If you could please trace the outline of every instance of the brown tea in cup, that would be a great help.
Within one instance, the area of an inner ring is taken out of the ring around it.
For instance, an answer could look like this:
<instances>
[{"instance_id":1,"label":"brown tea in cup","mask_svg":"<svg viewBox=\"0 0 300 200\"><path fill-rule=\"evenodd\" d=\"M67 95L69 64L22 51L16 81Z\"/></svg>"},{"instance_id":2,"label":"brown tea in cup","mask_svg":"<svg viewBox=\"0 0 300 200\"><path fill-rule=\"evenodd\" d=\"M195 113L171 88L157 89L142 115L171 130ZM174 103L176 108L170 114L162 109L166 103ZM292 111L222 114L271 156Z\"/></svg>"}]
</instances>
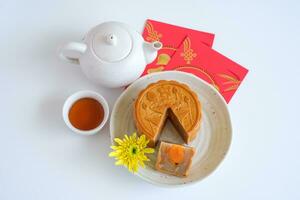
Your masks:
<instances>
[{"instance_id":1,"label":"brown tea in cup","mask_svg":"<svg viewBox=\"0 0 300 200\"><path fill-rule=\"evenodd\" d=\"M91 130L96 128L100 125L103 120L104 116L104 111L103 107L100 102L92 98L81 98L74 103L70 109L68 115L70 123L76 128L80 130L85 130L83 131Z\"/></svg>"}]
</instances>

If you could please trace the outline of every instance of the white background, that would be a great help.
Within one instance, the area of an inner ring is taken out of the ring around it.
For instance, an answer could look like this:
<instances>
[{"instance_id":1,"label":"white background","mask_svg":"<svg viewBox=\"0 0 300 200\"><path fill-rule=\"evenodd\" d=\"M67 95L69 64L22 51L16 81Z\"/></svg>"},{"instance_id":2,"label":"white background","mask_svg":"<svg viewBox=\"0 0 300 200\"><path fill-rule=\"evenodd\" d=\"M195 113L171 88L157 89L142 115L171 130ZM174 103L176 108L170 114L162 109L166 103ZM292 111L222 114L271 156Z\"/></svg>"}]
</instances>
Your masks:
<instances>
[{"instance_id":1,"label":"white background","mask_svg":"<svg viewBox=\"0 0 300 200\"><path fill-rule=\"evenodd\" d=\"M194 0L174 1L151 0L145 1L117 1L111 0L73 1L52 0L47 2L29 0L23 1L0 0L0 94L0 200L31 199L55 200L60 199L172 199L290 199L300 199L300 147L300 129L299 88L300 64L299 60L300 30L300 1L198 1ZM219 168L210 176L202 182L190 186L172 189L155 187L130 174L123 168L114 166L114 160L108 157L110 143L108 126L97 135L89 137L75 135L65 125L61 116L61 111L64 100L70 95L78 90L89 89L99 92L108 100L111 108L123 89L106 89L95 85L87 80L78 67L60 62L56 56L56 48L65 41L79 41L91 27L107 20L116 20L126 22L141 32L147 17L158 20L205 31L216 33L214 48L251 70L229 105L233 124L233 141L228 155Z\"/></svg>"}]
</instances>

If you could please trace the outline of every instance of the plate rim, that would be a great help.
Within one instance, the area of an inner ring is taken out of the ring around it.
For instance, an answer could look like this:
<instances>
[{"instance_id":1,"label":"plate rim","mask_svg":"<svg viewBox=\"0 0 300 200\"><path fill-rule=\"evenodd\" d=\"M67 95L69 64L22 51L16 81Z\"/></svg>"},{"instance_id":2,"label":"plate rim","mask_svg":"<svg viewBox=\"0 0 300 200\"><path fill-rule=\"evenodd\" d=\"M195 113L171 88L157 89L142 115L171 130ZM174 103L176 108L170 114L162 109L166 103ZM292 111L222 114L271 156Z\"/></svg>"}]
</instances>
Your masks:
<instances>
[{"instance_id":1,"label":"plate rim","mask_svg":"<svg viewBox=\"0 0 300 200\"><path fill-rule=\"evenodd\" d=\"M192 74L186 72L178 71L163 71L161 72L157 72L146 75L136 80L127 87L121 94L117 99L114 104L111 114L109 122L109 127L111 144L113 145L114 141L113 140L112 129L113 129L112 125L112 121L116 112L117 107L123 97L130 88L134 87L133 85L143 81L148 78L154 76L158 76L162 74L181 74L195 78L214 91L219 98L220 98L225 109L224 112L228 119L228 124L229 142L225 155L221 158L219 164L210 172L204 177L193 181L176 184L166 184L154 181L145 177L138 173L134 173L134 175L139 177L143 180L154 185L168 188L173 187L180 187L195 184L200 182L209 176L218 169L222 162L223 162L229 151L232 143L232 126L231 119L228 107L228 105L225 100L223 96L212 86L203 80L196 76Z\"/></svg>"}]
</instances>

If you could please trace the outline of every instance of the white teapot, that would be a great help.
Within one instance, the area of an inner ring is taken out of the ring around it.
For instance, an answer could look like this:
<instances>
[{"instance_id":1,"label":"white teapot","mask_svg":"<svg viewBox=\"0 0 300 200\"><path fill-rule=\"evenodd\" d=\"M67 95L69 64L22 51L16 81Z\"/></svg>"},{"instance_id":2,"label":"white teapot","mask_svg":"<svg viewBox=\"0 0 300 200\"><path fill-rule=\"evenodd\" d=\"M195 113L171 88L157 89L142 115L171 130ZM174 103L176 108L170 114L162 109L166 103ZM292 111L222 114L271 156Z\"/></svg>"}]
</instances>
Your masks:
<instances>
[{"instance_id":1,"label":"white teapot","mask_svg":"<svg viewBox=\"0 0 300 200\"><path fill-rule=\"evenodd\" d=\"M83 40L83 42L71 42L64 45L59 51L59 56L63 61L80 65L83 71L86 75L92 81L111 88L125 86L129 84L141 76L144 70L146 65L154 61L157 55L157 51L162 48L162 44L158 41L150 43L145 41L141 35L127 25L119 22L105 22L91 29Z\"/></svg>"}]
</instances>

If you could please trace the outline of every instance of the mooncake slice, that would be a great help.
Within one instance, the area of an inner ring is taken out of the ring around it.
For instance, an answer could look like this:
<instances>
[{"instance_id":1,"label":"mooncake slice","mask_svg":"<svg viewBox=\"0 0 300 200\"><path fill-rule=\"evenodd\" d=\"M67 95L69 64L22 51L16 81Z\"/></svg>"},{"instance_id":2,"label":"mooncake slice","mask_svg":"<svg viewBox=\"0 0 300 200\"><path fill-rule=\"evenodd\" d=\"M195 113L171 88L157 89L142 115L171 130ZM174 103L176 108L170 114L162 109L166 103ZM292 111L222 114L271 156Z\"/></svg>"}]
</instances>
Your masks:
<instances>
[{"instance_id":1,"label":"mooncake slice","mask_svg":"<svg viewBox=\"0 0 300 200\"><path fill-rule=\"evenodd\" d=\"M193 147L189 147L177 144L169 143L165 142L161 142L160 145L157 157L156 166L155 166L158 171L172 175L180 177L183 177L188 176L189 170L191 166L192 162L192 159L195 153L195 151Z\"/></svg>"},{"instance_id":2,"label":"mooncake slice","mask_svg":"<svg viewBox=\"0 0 300 200\"><path fill-rule=\"evenodd\" d=\"M149 85L139 93L134 105L134 117L136 126L139 134L144 134L150 141L148 145L151 147L155 146L158 140L159 136L166 121L166 119L169 119L187 144L193 140L196 136L200 127L201 115L201 106L197 96L187 85L174 81L162 80Z\"/></svg>"}]
</instances>

